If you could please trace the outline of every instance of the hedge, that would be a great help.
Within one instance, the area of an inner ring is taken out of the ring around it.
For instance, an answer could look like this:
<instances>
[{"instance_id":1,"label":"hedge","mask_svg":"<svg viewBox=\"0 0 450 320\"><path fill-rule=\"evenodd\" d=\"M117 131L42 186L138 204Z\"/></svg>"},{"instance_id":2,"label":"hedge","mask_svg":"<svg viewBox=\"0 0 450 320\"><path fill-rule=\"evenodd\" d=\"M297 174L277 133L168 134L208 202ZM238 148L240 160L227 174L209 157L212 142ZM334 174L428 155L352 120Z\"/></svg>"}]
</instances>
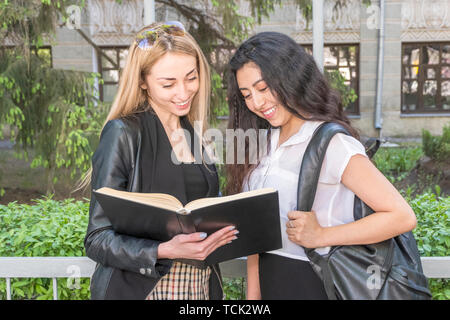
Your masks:
<instances>
[{"instance_id":1,"label":"hedge","mask_svg":"<svg viewBox=\"0 0 450 320\"><path fill-rule=\"evenodd\" d=\"M85 256L83 241L87 229L89 202L70 199L62 201L56 201L49 197L34 200L34 205L19 204L14 202L5 205L0 205L0 256L8 257ZM431 192L420 195L413 199L407 199L415 212L419 223L414 231L421 256L450 256L450 197L438 197ZM53 295L51 279L11 279L12 299L36 299L41 300L52 299ZM89 285L89 279L81 279L79 289L69 286L68 279L58 279L59 300L82 300L90 298ZM429 279L433 299L450 299L450 281L442 279ZM245 298L243 291L244 286L243 279L226 279L224 288L227 299L241 299ZM0 283L0 299L6 299L6 281L2 279Z\"/></svg>"}]
</instances>

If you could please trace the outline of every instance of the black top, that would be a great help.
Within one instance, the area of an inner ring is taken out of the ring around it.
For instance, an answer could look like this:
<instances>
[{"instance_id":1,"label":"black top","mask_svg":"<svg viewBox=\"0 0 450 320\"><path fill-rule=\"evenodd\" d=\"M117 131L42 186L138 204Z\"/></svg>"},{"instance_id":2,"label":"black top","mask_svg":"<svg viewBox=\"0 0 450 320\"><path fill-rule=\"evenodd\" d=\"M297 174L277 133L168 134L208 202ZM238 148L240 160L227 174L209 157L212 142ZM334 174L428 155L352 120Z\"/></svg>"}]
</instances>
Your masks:
<instances>
[{"instance_id":1,"label":"black top","mask_svg":"<svg viewBox=\"0 0 450 320\"><path fill-rule=\"evenodd\" d=\"M184 205L189 202L197 199L206 197L209 188L208 184L200 167L198 167L204 164L188 163L180 163L183 173L184 181L186 193L186 203L182 203ZM158 147L158 152L160 156L163 154L165 155L165 159L172 159L172 153L173 149L170 143L169 139L161 122L157 121L157 128L159 140L161 144Z\"/></svg>"},{"instance_id":2,"label":"black top","mask_svg":"<svg viewBox=\"0 0 450 320\"><path fill-rule=\"evenodd\" d=\"M206 197L208 190L208 186L204 176L199 166L203 164L187 163L182 163L183 172L184 176L185 183L186 197L188 202L192 201L197 199Z\"/></svg>"}]
</instances>

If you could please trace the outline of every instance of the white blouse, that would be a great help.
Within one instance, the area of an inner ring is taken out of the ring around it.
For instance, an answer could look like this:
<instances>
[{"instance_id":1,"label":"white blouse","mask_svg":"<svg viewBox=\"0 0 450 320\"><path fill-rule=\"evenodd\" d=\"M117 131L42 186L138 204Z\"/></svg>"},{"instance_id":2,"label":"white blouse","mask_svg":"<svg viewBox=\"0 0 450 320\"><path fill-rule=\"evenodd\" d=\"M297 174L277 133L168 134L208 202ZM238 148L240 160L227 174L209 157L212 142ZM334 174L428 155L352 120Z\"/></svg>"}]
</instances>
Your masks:
<instances>
[{"instance_id":1,"label":"white blouse","mask_svg":"<svg viewBox=\"0 0 450 320\"><path fill-rule=\"evenodd\" d=\"M315 130L323 122L315 121L307 121L302 126L299 131L277 148L280 133L280 129L272 129L270 150L267 155L262 158L260 163L248 179L244 180L243 191L253 190L261 188L271 187L278 190L282 241L283 247L270 253L301 260L308 260L302 247L290 241L286 233L287 213L297 209L297 190L298 178L304 152ZM324 227L340 225L354 221L353 212L354 193L341 183L341 177L351 157L357 154L366 155L363 145L353 137L338 133L330 141L322 166L316 193L312 209L316 214L319 224ZM320 254L327 254L330 247L315 249Z\"/></svg>"}]
</instances>

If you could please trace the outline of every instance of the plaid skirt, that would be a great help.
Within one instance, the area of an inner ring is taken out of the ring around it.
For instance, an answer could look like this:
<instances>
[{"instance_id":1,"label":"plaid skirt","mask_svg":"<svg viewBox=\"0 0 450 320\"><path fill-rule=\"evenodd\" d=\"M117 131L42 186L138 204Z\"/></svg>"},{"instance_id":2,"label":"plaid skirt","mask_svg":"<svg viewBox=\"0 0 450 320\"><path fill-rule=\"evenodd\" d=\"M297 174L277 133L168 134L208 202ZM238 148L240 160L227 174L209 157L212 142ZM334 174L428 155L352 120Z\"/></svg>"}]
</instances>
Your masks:
<instances>
[{"instance_id":1,"label":"plaid skirt","mask_svg":"<svg viewBox=\"0 0 450 320\"><path fill-rule=\"evenodd\" d=\"M174 261L169 272L164 276L160 280L146 298L146 300L209 300L209 279L211 274L211 270L210 266L205 269L200 269L194 266Z\"/></svg>"}]
</instances>

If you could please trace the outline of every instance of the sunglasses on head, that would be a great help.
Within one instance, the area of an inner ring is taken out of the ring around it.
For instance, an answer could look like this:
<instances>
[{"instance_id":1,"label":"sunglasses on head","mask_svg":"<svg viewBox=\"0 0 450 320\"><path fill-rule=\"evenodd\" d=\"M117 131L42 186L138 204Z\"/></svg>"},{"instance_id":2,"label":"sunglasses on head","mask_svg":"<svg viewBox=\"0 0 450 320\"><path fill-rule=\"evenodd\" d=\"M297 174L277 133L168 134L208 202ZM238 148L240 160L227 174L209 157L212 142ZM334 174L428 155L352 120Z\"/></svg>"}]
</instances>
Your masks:
<instances>
[{"instance_id":1,"label":"sunglasses on head","mask_svg":"<svg viewBox=\"0 0 450 320\"><path fill-rule=\"evenodd\" d=\"M160 34L163 33L176 36L181 36L185 35L186 30L181 22L175 21L167 21L161 25L154 28L148 29L141 32L136 38L136 42L138 47L143 50L148 50L152 48L154 44L158 39Z\"/></svg>"}]
</instances>

